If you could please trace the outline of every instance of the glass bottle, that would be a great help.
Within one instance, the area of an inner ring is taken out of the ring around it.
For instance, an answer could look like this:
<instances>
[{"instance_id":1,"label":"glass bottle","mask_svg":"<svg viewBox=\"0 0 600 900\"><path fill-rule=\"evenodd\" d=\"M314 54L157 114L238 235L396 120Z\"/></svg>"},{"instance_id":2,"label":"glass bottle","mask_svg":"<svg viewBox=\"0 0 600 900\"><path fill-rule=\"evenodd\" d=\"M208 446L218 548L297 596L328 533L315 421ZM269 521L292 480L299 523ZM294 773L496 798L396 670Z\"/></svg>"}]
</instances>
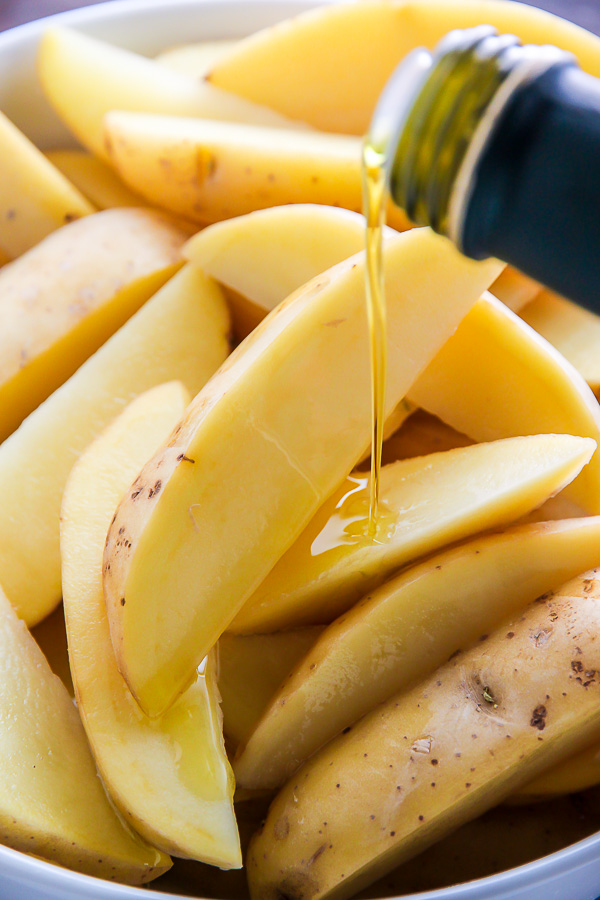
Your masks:
<instances>
[{"instance_id":1,"label":"glass bottle","mask_svg":"<svg viewBox=\"0 0 600 900\"><path fill-rule=\"evenodd\" d=\"M551 288L600 313L600 81L583 72L572 55L551 46L522 45L513 35L499 35L490 25L449 33L432 53L419 49L410 54L392 75L378 104L369 136L370 143L385 155L392 199L418 224L427 225L451 239L465 255L478 259L495 255Z\"/></svg>"}]
</instances>

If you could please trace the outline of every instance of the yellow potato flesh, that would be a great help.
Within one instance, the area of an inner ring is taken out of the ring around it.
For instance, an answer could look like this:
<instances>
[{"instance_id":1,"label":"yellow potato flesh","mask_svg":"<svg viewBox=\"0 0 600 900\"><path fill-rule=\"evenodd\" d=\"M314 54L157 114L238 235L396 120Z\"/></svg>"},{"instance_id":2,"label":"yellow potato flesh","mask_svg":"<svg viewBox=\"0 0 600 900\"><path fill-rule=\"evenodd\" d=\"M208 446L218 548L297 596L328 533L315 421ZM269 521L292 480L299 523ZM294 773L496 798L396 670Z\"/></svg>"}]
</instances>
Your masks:
<instances>
[{"instance_id":1,"label":"yellow potato flesh","mask_svg":"<svg viewBox=\"0 0 600 900\"><path fill-rule=\"evenodd\" d=\"M0 441L4 440L43 401L62 384L182 266L181 249L186 235L160 213L139 209L121 209L94 214L60 229L0 272Z\"/></svg>"},{"instance_id":2,"label":"yellow potato flesh","mask_svg":"<svg viewBox=\"0 0 600 900\"><path fill-rule=\"evenodd\" d=\"M118 818L108 800L98 776L77 711L65 687L53 673L24 623L18 620L7 599L0 592L0 718L4 724L0 734L0 833L4 844L88 874L132 884L139 884L156 878L170 867L169 858L133 834Z\"/></svg>"},{"instance_id":3,"label":"yellow potato flesh","mask_svg":"<svg viewBox=\"0 0 600 900\"><path fill-rule=\"evenodd\" d=\"M227 737L238 743L246 742L272 697L298 661L303 658L322 631L320 626L298 629L279 634L241 636L230 634L221 635L218 646L219 672L218 683L222 701L224 731Z\"/></svg>"},{"instance_id":4,"label":"yellow potato flesh","mask_svg":"<svg viewBox=\"0 0 600 900\"><path fill-rule=\"evenodd\" d=\"M62 491L72 466L85 447L130 400L140 393L165 380L180 379L192 394L200 389L227 355L229 321L224 301L216 284L191 267L185 267L172 279L102 347L79 370L27 418L17 431L0 446L0 482L3 499L3 513L0 523L0 580L19 615L33 625L52 611L61 597L59 538L59 514Z\"/></svg>"},{"instance_id":5,"label":"yellow potato flesh","mask_svg":"<svg viewBox=\"0 0 600 900\"><path fill-rule=\"evenodd\" d=\"M358 254L323 274L290 297L234 352L224 367L197 398L167 446L150 461L120 508L107 540L105 590L113 642L121 671L142 708L152 716L162 713L184 689L194 669L250 595L364 453L370 438L370 371L364 291L364 257ZM425 229L415 229L389 241L383 251L388 288L388 336L390 351L387 386L387 413L397 405L418 373L441 346L483 289L500 271L497 262L474 263L461 257L449 243ZM124 527L128 545L116 545L120 527ZM142 626L147 640L138 641ZM175 603L179 615L170 615Z\"/></svg>"},{"instance_id":6,"label":"yellow potato flesh","mask_svg":"<svg viewBox=\"0 0 600 900\"><path fill-rule=\"evenodd\" d=\"M307 281L334 264L363 249L365 241L365 221L362 215L336 207L312 204L296 203L257 211L213 224L190 239L184 250L186 257L196 263L230 290L233 305L234 325L241 338L245 337L277 304ZM540 285L507 266L490 287L490 291L513 308L519 307L540 290ZM389 238L394 232L386 228L384 234Z\"/></svg>"},{"instance_id":7,"label":"yellow potato flesh","mask_svg":"<svg viewBox=\"0 0 600 900\"><path fill-rule=\"evenodd\" d=\"M361 141L357 137L312 131L301 132L262 125L116 111L105 116L105 133L110 159L125 182L152 203L199 222L215 222L274 206L297 203L317 203L360 211L362 206L360 167L361 163ZM388 223L401 231L411 225L404 213L393 205L388 205Z\"/></svg>"},{"instance_id":8,"label":"yellow potato flesh","mask_svg":"<svg viewBox=\"0 0 600 900\"><path fill-rule=\"evenodd\" d=\"M553 345L577 370L596 393L600 388L600 317L580 307L574 303L548 290L544 290L520 312L522 318Z\"/></svg>"},{"instance_id":9,"label":"yellow potato flesh","mask_svg":"<svg viewBox=\"0 0 600 900\"><path fill-rule=\"evenodd\" d=\"M368 514L368 477L351 476L343 487L322 506L298 540L276 564L228 627L238 633L262 633L300 625L331 622L399 567L449 543L492 527L508 524L532 510L571 481L585 465L596 447L592 440L563 435L539 435L532 438L514 438L396 462L381 470L381 517L376 541L365 539L362 526Z\"/></svg>"},{"instance_id":10,"label":"yellow potato flesh","mask_svg":"<svg viewBox=\"0 0 600 900\"><path fill-rule=\"evenodd\" d=\"M537 597L600 562L600 517L518 527L499 535L477 539L433 558L396 576L329 626L287 678L270 702L234 767L239 786L251 788L276 788L282 785L307 758L347 727L398 692L427 676L458 650L464 650Z\"/></svg>"},{"instance_id":11,"label":"yellow potato flesh","mask_svg":"<svg viewBox=\"0 0 600 900\"><path fill-rule=\"evenodd\" d=\"M171 70L150 59L63 27L52 27L43 34L38 50L38 74L45 94L64 122L83 145L101 159L108 160L103 129L103 117L110 109L135 110L174 115L193 116L260 123L276 127L300 128L299 124L289 122L273 111L250 103L237 96L213 87L202 81Z\"/></svg>"},{"instance_id":12,"label":"yellow potato flesh","mask_svg":"<svg viewBox=\"0 0 600 900\"><path fill-rule=\"evenodd\" d=\"M215 62L232 50L238 42L234 40L216 40L182 45L174 47L161 53L155 58L157 62L175 71L197 78L203 78Z\"/></svg>"},{"instance_id":13,"label":"yellow potato flesh","mask_svg":"<svg viewBox=\"0 0 600 900\"><path fill-rule=\"evenodd\" d=\"M580 577L542 601L536 602L469 651L462 653L407 693L396 695L316 754L295 774L272 803L264 827L251 842L247 862L249 882L253 900L346 898L498 802L540 772L586 745L600 734L599 682L600 647L596 639L600 622L599 582L586 594ZM594 676L584 680L571 664L580 660L583 672L594 670Z\"/></svg>"},{"instance_id":14,"label":"yellow potato flesh","mask_svg":"<svg viewBox=\"0 0 600 900\"><path fill-rule=\"evenodd\" d=\"M555 16L523 4L491 0L480 0L476 3L452 0L373 0L368 3L333 4L306 13L259 32L241 42L225 57L214 65L209 77L211 83L258 103L263 103L289 117L303 120L322 130L361 135L367 131L376 102L394 68L413 49L424 46L432 49L447 32L457 28L467 28L485 23L495 26L502 33L515 33L525 42L557 45L574 52L584 70L600 77L600 40L589 32Z\"/></svg>"},{"instance_id":15,"label":"yellow potato flesh","mask_svg":"<svg viewBox=\"0 0 600 900\"><path fill-rule=\"evenodd\" d=\"M543 773L523 787L517 793L515 798L524 803L545 799L555 796L577 793L600 783L600 747L597 742L589 748Z\"/></svg>"},{"instance_id":16,"label":"yellow potato flesh","mask_svg":"<svg viewBox=\"0 0 600 900\"><path fill-rule=\"evenodd\" d=\"M478 301L452 337L411 388L409 399L475 440L487 441L510 436L538 433L566 433L589 436L596 439L600 436L600 410L593 394L576 370L548 343L494 298L488 295ZM576 481L566 489L566 496L592 515L600 512L600 456L595 456Z\"/></svg>"},{"instance_id":17,"label":"yellow potato flesh","mask_svg":"<svg viewBox=\"0 0 600 900\"><path fill-rule=\"evenodd\" d=\"M149 841L173 854L199 859L222 868L241 867L241 856L233 806L234 781L224 749L216 683L211 662L205 675L200 673L191 687L162 719L153 722L142 715L121 678L114 659L102 589L102 558L106 534L116 506L131 481L177 423L191 397L178 382L158 386L139 397L88 447L74 467L66 485L61 512L61 550L64 602L70 657L78 707L98 767L112 800L128 822Z\"/></svg>"},{"instance_id":18,"label":"yellow potato flesh","mask_svg":"<svg viewBox=\"0 0 600 900\"><path fill-rule=\"evenodd\" d=\"M0 156L2 163L0 170L0 249L8 259L16 257L28 250L60 226L93 212L95 208L59 170L0 112Z\"/></svg>"},{"instance_id":19,"label":"yellow potato flesh","mask_svg":"<svg viewBox=\"0 0 600 900\"><path fill-rule=\"evenodd\" d=\"M98 209L105 209L117 207L134 207L144 205L140 196L128 189L109 166L101 160L84 150L67 150L50 151L46 153L47 159L73 183Z\"/></svg>"}]
</instances>

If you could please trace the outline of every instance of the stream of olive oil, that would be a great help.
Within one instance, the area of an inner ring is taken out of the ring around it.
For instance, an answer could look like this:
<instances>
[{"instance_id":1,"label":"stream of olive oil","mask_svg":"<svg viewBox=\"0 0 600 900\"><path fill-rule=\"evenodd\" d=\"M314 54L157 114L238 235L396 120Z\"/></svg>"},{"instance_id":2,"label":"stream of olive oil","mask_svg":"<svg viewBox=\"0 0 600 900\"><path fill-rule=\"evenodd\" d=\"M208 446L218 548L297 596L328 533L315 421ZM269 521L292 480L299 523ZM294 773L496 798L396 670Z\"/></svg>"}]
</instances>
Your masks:
<instances>
[{"instance_id":1,"label":"stream of olive oil","mask_svg":"<svg viewBox=\"0 0 600 900\"><path fill-rule=\"evenodd\" d=\"M371 466L368 533L371 538L376 538L378 521L381 465L385 412L385 395L387 364L387 328L382 251L383 229L387 197L385 162L385 153L375 147L367 138L363 146L362 167L363 209L366 221L366 296L371 358L371 409L372 423Z\"/></svg>"}]
</instances>

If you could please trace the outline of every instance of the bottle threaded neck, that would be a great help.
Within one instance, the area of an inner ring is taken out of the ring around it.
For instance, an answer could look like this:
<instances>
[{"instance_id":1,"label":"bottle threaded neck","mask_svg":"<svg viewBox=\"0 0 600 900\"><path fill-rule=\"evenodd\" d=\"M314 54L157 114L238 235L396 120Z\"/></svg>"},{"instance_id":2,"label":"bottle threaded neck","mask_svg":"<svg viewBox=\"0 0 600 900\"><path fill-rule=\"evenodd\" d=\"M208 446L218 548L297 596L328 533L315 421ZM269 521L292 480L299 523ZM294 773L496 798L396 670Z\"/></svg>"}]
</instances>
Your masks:
<instances>
[{"instance_id":1,"label":"bottle threaded neck","mask_svg":"<svg viewBox=\"0 0 600 900\"><path fill-rule=\"evenodd\" d=\"M396 122L393 130L395 142L388 163L391 197L417 225L427 225L461 245L462 222L478 160L507 101L519 87L554 64L572 60L571 55L550 46L521 45L515 35L499 35L492 26L483 25L474 28L450 32L438 45L431 56L428 70L407 100L404 96L398 107L402 109L402 122ZM402 92L402 74L399 66L400 78L390 78L387 103L389 110L390 94ZM371 131L377 131L377 109Z\"/></svg>"}]
</instances>

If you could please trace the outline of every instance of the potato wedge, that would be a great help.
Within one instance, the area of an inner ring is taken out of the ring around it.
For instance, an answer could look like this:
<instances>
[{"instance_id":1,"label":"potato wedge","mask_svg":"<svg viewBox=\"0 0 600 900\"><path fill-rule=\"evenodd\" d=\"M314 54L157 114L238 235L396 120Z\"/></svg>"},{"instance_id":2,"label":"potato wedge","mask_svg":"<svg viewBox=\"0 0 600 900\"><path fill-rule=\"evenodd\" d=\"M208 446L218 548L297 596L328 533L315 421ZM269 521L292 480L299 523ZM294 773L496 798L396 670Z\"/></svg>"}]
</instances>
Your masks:
<instances>
[{"instance_id":1,"label":"potato wedge","mask_svg":"<svg viewBox=\"0 0 600 900\"><path fill-rule=\"evenodd\" d=\"M459 650L465 650L539 596L600 562L600 517L516 527L498 535L475 539L436 556L396 576L366 597L326 629L273 696L234 766L238 785L254 789L273 789L281 786L307 758L378 705L428 675Z\"/></svg>"},{"instance_id":2,"label":"potato wedge","mask_svg":"<svg viewBox=\"0 0 600 900\"><path fill-rule=\"evenodd\" d=\"M98 767L113 802L133 828L153 844L177 855L197 859L225 868L241 868L241 853L233 806L234 781L224 748L214 659L208 662L205 670L166 716L155 723L140 714L116 667L102 593L102 557L106 533L121 496L144 463L169 434L191 399L181 384L176 382L156 387L137 398L85 451L71 472L65 490L61 513L61 549L64 602L71 664L79 711Z\"/></svg>"},{"instance_id":3,"label":"potato wedge","mask_svg":"<svg viewBox=\"0 0 600 900\"><path fill-rule=\"evenodd\" d=\"M515 33L525 42L555 44L575 54L584 70L600 77L600 39L589 32L553 15L520 3L509 3L502 0L461 0L372 0L368 3L349 3L326 5L261 31L244 40L213 67L209 77L210 83L238 94L256 103L263 103L289 117L305 121L322 130L361 135L367 131L376 102L389 76L403 57L417 47L425 46L432 49L447 32L457 28L468 28L485 22L498 28L500 33Z\"/></svg>"},{"instance_id":4,"label":"potato wedge","mask_svg":"<svg viewBox=\"0 0 600 900\"><path fill-rule=\"evenodd\" d=\"M122 502L108 536L105 557L105 593L113 643L121 671L141 707L149 715L161 714L187 685L195 667L261 581L366 450L370 439L370 372L364 296L364 256L356 255L327 271L288 299L235 352L204 392L200 393L168 443L148 464ZM389 241L383 252L387 276L390 358L387 386L387 413L397 405L420 370L444 342L487 283L496 277L501 265L493 261L474 263L460 256L449 243L426 229L414 229ZM138 640L140 626L148 637L143 643ZM168 612L176 602L177 618Z\"/></svg>"},{"instance_id":5,"label":"potato wedge","mask_svg":"<svg viewBox=\"0 0 600 900\"><path fill-rule=\"evenodd\" d=\"M242 339L281 301L300 286L327 268L362 249L365 243L365 221L363 216L340 207L303 203L295 203L261 210L213 224L192 237L184 249L186 257L200 266L230 291L228 295L237 333ZM532 296L530 281L538 292L541 286L507 266L489 289L502 300L516 307L521 305ZM395 232L386 227L383 234L389 239Z\"/></svg>"},{"instance_id":6,"label":"potato wedge","mask_svg":"<svg viewBox=\"0 0 600 900\"><path fill-rule=\"evenodd\" d=\"M130 190L119 178L111 167L87 151L75 149L49 151L45 154L47 159L61 172L99 209L105 209L117 207L137 207L145 205L142 198Z\"/></svg>"},{"instance_id":7,"label":"potato wedge","mask_svg":"<svg viewBox=\"0 0 600 900\"><path fill-rule=\"evenodd\" d=\"M111 160L124 182L154 205L160 206L194 221L210 223L279 205L299 203L317 203L360 211L362 207L360 168L361 162L361 142L359 138L313 131L301 132L262 125L116 111L105 115L106 146ZM400 231L411 226L403 212L390 203L387 214L388 223Z\"/></svg>"},{"instance_id":8,"label":"potato wedge","mask_svg":"<svg viewBox=\"0 0 600 900\"><path fill-rule=\"evenodd\" d=\"M544 772L532 781L521 788L512 799L521 803L535 802L556 796L576 793L600 784L600 745L596 742L585 750Z\"/></svg>"},{"instance_id":9,"label":"potato wedge","mask_svg":"<svg viewBox=\"0 0 600 900\"><path fill-rule=\"evenodd\" d=\"M204 384L227 355L229 321L225 303L217 285L196 269L184 267L62 386L25 420L18 430L0 446L0 488L3 498L0 522L0 577L4 582L6 593L20 616L32 625L40 621L54 609L61 597L59 538L59 515L62 492L72 466L86 446L131 399L156 384L169 379L180 379L193 394Z\"/></svg>"},{"instance_id":10,"label":"potato wedge","mask_svg":"<svg viewBox=\"0 0 600 900\"><path fill-rule=\"evenodd\" d=\"M21 255L62 225L94 212L95 208L85 197L28 139L4 114L0 112L0 156L2 163L0 170L0 250L10 259Z\"/></svg>"},{"instance_id":11,"label":"potato wedge","mask_svg":"<svg viewBox=\"0 0 600 900\"><path fill-rule=\"evenodd\" d=\"M224 40L207 41L176 46L164 51L154 58L159 63L177 72L196 78L203 78L216 62L230 52L237 44L236 40Z\"/></svg>"},{"instance_id":12,"label":"potato wedge","mask_svg":"<svg viewBox=\"0 0 600 900\"><path fill-rule=\"evenodd\" d=\"M83 145L101 159L108 161L102 118L110 109L133 110L176 115L199 116L302 130L301 123L288 121L272 110L251 103L202 81L173 71L145 57L67 28L54 26L45 32L40 43L38 55L38 74L46 96L64 122Z\"/></svg>"},{"instance_id":13,"label":"potato wedge","mask_svg":"<svg viewBox=\"0 0 600 900\"><path fill-rule=\"evenodd\" d=\"M555 293L545 289L529 304L520 312L521 318L553 345L577 370L594 392L600 391L600 317Z\"/></svg>"},{"instance_id":14,"label":"potato wedge","mask_svg":"<svg viewBox=\"0 0 600 900\"><path fill-rule=\"evenodd\" d=\"M250 844L247 864L252 900L346 898L465 822L484 812L551 764L559 761L600 736L600 645L596 638L600 624L600 582L588 594L583 590L585 577L578 577L491 634L487 640L462 653L409 692L396 695L318 753L297 772L272 803L265 825Z\"/></svg>"},{"instance_id":15,"label":"potato wedge","mask_svg":"<svg viewBox=\"0 0 600 900\"><path fill-rule=\"evenodd\" d=\"M219 640L218 649L219 670L218 681L222 703L224 734L236 743L246 742L271 699L297 662L304 657L322 631L320 625L276 634L239 636L232 634L223 634Z\"/></svg>"},{"instance_id":16,"label":"potato wedge","mask_svg":"<svg viewBox=\"0 0 600 900\"><path fill-rule=\"evenodd\" d=\"M228 627L236 633L264 633L297 626L332 622L401 566L454 541L461 540L480 531L508 524L531 511L568 484L588 461L596 446L593 441L568 435L539 435L528 438L518 438L467 447L393 463L382 470L380 523L377 541L365 540L362 531L368 512L368 477L353 475L319 510L305 530L264 579Z\"/></svg>"},{"instance_id":17,"label":"potato wedge","mask_svg":"<svg viewBox=\"0 0 600 900\"><path fill-rule=\"evenodd\" d=\"M596 439L600 437L600 409L594 396L579 374L555 349L502 304L489 294L480 299L451 338L410 389L409 399L475 440L488 441L515 435L552 432L585 435ZM567 490L565 495L591 514L600 513L600 455L597 455Z\"/></svg>"},{"instance_id":18,"label":"potato wedge","mask_svg":"<svg viewBox=\"0 0 600 900\"><path fill-rule=\"evenodd\" d=\"M0 833L4 844L87 874L131 884L140 884L158 877L170 867L169 857L152 847L125 827L114 811L100 782L78 713L65 687L55 675L23 622L19 621L5 596L0 591L0 715L4 725L0 733Z\"/></svg>"},{"instance_id":19,"label":"potato wedge","mask_svg":"<svg viewBox=\"0 0 600 900\"><path fill-rule=\"evenodd\" d=\"M0 442L9 436L33 410L63 383L182 266L181 247L187 236L161 213L140 209L121 209L94 214L60 229L0 272Z\"/></svg>"}]
</instances>

